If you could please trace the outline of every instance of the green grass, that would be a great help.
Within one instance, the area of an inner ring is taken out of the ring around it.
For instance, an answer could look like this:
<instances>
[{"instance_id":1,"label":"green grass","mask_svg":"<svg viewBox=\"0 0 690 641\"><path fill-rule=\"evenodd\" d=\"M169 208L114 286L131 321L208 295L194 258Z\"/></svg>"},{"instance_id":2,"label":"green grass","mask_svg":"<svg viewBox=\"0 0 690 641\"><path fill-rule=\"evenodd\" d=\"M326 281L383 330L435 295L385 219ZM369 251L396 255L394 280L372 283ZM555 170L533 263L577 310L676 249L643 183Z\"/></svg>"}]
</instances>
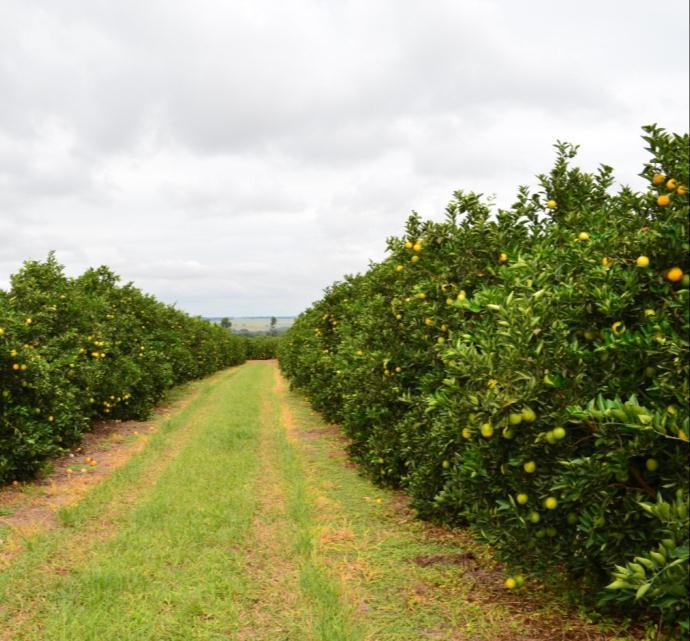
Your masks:
<instances>
[{"instance_id":1,"label":"green grass","mask_svg":"<svg viewBox=\"0 0 690 641\"><path fill-rule=\"evenodd\" d=\"M143 449L76 506L59 512L60 528L25 540L25 550L0 575L0 639L62 641L264 640L269 641L409 641L420 639L540 639L539 622L553 626L553 605L508 603L500 586L501 575L492 570L488 551L475 545L467 535L423 525L398 506L400 497L372 486L343 458L343 444L297 396L275 387L275 363L252 363L194 384L185 391L193 400L165 421ZM470 551L479 559L471 568L442 562L419 566L415 559L437 555L446 559ZM573 618L559 618L560 625L571 625Z\"/></svg>"}]
</instances>

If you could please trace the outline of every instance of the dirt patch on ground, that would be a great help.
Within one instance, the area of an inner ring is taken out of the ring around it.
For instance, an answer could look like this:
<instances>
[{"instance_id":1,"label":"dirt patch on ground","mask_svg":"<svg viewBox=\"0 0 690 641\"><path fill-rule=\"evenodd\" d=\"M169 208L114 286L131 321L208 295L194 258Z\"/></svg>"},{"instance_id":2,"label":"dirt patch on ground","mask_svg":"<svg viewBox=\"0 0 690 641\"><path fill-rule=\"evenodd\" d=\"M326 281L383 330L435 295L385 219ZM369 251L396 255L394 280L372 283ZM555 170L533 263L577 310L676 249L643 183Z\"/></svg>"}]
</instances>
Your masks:
<instances>
[{"instance_id":1,"label":"dirt patch on ground","mask_svg":"<svg viewBox=\"0 0 690 641\"><path fill-rule=\"evenodd\" d=\"M462 552L464 553L450 554L443 554L419 556L412 559L412 562L422 567L438 564L451 565L455 565L465 567L469 564L476 564L477 558L473 552Z\"/></svg>"},{"instance_id":2,"label":"dirt patch on ground","mask_svg":"<svg viewBox=\"0 0 690 641\"><path fill-rule=\"evenodd\" d=\"M182 411L197 395L193 394L181 399L156 408L153 417L146 421L116 421L100 422L94 425L92 430L84 435L79 446L51 461L51 471L41 479L24 483L15 483L0 488L0 561L6 563L23 547L18 541L58 526L57 514L61 508L75 505L84 498L86 494L124 465L133 456L144 448L149 439L172 414ZM2 526L8 526L11 536L2 536Z\"/></svg>"}]
</instances>

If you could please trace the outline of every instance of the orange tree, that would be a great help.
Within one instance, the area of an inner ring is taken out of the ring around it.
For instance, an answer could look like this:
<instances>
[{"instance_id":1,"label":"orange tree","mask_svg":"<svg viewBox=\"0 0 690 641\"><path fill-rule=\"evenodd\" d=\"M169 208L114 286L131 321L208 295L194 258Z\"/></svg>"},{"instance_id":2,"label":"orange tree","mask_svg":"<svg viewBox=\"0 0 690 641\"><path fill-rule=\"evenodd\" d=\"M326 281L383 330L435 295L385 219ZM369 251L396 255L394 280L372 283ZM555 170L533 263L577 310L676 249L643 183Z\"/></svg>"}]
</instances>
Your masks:
<instances>
[{"instance_id":1,"label":"orange tree","mask_svg":"<svg viewBox=\"0 0 690 641\"><path fill-rule=\"evenodd\" d=\"M254 336L244 337L246 349L246 355L247 359L266 360L276 358L279 344L281 339L279 336Z\"/></svg>"},{"instance_id":2,"label":"orange tree","mask_svg":"<svg viewBox=\"0 0 690 641\"><path fill-rule=\"evenodd\" d=\"M220 328L161 303L129 284L120 286L118 277L105 267L89 270L78 278L67 278L52 253L45 262L29 261L12 277L10 292L0 292L0 482L30 477L40 469L45 459L77 441L93 420L110 418L125 419L145 417L169 387L243 361L245 353L244 342Z\"/></svg>"},{"instance_id":3,"label":"orange tree","mask_svg":"<svg viewBox=\"0 0 690 641\"><path fill-rule=\"evenodd\" d=\"M600 605L640 602L680 629L687 629L688 527L688 136L670 135L654 126L644 129L652 159L642 170L650 189L641 195L625 187L613 194L611 167L589 175L571 165L577 148L559 142L554 170L539 177L540 190L533 194L522 187L512 208L493 213L477 194L456 192L443 222L424 222L416 215L409 219L404 237L388 239L389 257L363 275L346 278L298 318L281 345L281 367L329 419L340 421L352 440L352 454L378 481L407 489L421 515L450 523L470 523L510 565L542 575L565 569L584 594L598 594Z\"/></svg>"}]
</instances>

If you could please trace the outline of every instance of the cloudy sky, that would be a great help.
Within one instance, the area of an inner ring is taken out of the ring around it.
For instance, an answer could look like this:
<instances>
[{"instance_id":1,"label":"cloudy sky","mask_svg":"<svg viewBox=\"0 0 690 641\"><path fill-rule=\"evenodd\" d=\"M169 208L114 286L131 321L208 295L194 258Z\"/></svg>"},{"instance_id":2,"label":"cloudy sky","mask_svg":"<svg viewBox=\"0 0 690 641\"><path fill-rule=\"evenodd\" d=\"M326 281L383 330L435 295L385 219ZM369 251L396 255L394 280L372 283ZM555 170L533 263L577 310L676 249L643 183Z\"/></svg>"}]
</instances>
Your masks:
<instances>
[{"instance_id":1,"label":"cloudy sky","mask_svg":"<svg viewBox=\"0 0 690 641\"><path fill-rule=\"evenodd\" d=\"M581 165L592 170L601 161L614 166L619 181L637 186L644 154L639 127L652 121L679 133L688 129L688 0L579 0L573 3L543 0L157 0L0 0L0 289L25 259L43 259L52 248L71 275L104 263L145 290L196 315L278 315L298 313L336 279L385 256L385 237L399 234L411 209L438 220L454 190L462 188L495 195L498 204L510 205L518 184L534 184L533 175L550 169L556 139L581 143Z\"/></svg>"}]
</instances>

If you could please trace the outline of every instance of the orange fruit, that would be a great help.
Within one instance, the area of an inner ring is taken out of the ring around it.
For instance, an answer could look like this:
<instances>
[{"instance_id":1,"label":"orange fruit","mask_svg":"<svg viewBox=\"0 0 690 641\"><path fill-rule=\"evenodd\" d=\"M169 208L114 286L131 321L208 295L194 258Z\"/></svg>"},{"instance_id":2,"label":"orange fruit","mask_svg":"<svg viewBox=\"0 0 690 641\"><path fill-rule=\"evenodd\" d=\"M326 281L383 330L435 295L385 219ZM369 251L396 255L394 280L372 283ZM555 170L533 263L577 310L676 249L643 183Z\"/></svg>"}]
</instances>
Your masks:
<instances>
[{"instance_id":1,"label":"orange fruit","mask_svg":"<svg viewBox=\"0 0 690 641\"><path fill-rule=\"evenodd\" d=\"M651 472L653 472L657 470L659 466L659 464L657 460L653 458L648 458L645 464L647 470Z\"/></svg>"},{"instance_id":2,"label":"orange fruit","mask_svg":"<svg viewBox=\"0 0 690 641\"><path fill-rule=\"evenodd\" d=\"M491 438L494 433L494 430L491 424L487 422L481 425L480 430L482 436L487 439Z\"/></svg>"},{"instance_id":3,"label":"orange fruit","mask_svg":"<svg viewBox=\"0 0 690 641\"><path fill-rule=\"evenodd\" d=\"M645 268L649 266L650 261L648 257L643 255L640 255L636 260L636 266L638 267Z\"/></svg>"},{"instance_id":4,"label":"orange fruit","mask_svg":"<svg viewBox=\"0 0 690 641\"><path fill-rule=\"evenodd\" d=\"M678 267L673 267L667 271L665 277L668 281L672 282L676 282L680 281L683 277L683 270Z\"/></svg>"},{"instance_id":5,"label":"orange fruit","mask_svg":"<svg viewBox=\"0 0 690 641\"><path fill-rule=\"evenodd\" d=\"M670 179L666 184L667 189L671 191L673 191L677 188L678 184L676 180L674 179Z\"/></svg>"},{"instance_id":6,"label":"orange fruit","mask_svg":"<svg viewBox=\"0 0 690 641\"><path fill-rule=\"evenodd\" d=\"M667 195L662 195L657 198L657 202L658 206L662 207L666 207L670 202L670 197Z\"/></svg>"},{"instance_id":7,"label":"orange fruit","mask_svg":"<svg viewBox=\"0 0 690 641\"><path fill-rule=\"evenodd\" d=\"M533 423L536 419L536 413L529 407L524 407L521 413L522 420L528 423Z\"/></svg>"},{"instance_id":8,"label":"orange fruit","mask_svg":"<svg viewBox=\"0 0 690 641\"><path fill-rule=\"evenodd\" d=\"M687 188L683 185L679 185L676 191L676 193L680 196L685 196L687 193Z\"/></svg>"},{"instance_id":9,"label":"orange fruit","mask_svg":"<svg viewBox=\"0 0 690 641\"><path fill-rule=\"evenodd\" d=\"M663 184L666 178L664 174L655 174L652 179L652 183L657 186Z\"/></svg>"},{"instance_id":10,"label":"orange fruit","mask_svg":"<svg viewBox=\"0 0 690 641\"><path fill-rule=\"evenodd\" d=\"M556 508L558 504L557 498L553 497L547 497L544 501L544 507L547 509L552 510Z\"/></svg>"},{"instance_id":11,"label":"orange fruit","mask_svg":"<svg viewBox=\"0 0 690 641\"><path fill-rule=\"evenodd\" d=\"M553 210L554 209L557 207L557 204L555 200L551 199L547 201L547 206L548 208Z\"/></svg>"}]
</instances>

